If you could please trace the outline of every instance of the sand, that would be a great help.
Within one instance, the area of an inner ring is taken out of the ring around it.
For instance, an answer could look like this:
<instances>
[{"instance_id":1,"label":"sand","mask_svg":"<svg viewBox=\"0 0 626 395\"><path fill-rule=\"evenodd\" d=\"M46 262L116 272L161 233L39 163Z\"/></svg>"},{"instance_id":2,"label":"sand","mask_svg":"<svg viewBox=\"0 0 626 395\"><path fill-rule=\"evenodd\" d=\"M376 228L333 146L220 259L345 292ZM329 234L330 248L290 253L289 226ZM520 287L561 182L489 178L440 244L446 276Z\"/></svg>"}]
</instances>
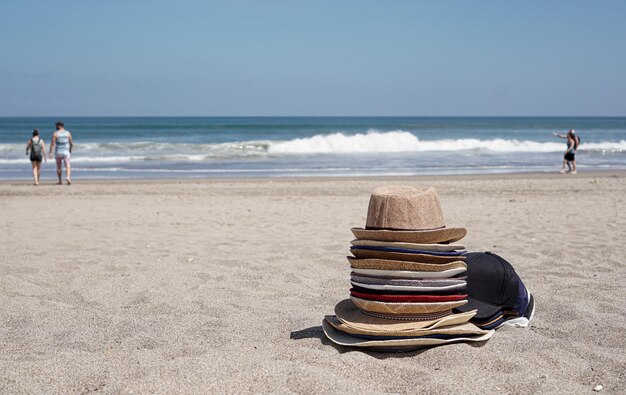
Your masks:
<instances>
[{"instance_id":1,"label":"sand","mask_svg":"<svg viewBox=\"0 0 626 395\"><path fill-rule=\"evenodd\" d=\"M588 393L600 383L603 393L624 393L626 382L626 246L626 173L608 172L572 176L531 174L494 176L335 179L291 179L86 182L76 179L74 186L31 186L27 181L0 183L0 393L163 393L320 392L377 393ZM531 329L503 328L483 345L457 344L405 354L368 353L334 346L322 336L321 321L348 292L350 226L363 226L370 192L377 186L393 183L438 188L448 225L469 228L464 243L470 250L491 250L509 259L535 296L538 307Z\"/></svg>"}]
</instances>

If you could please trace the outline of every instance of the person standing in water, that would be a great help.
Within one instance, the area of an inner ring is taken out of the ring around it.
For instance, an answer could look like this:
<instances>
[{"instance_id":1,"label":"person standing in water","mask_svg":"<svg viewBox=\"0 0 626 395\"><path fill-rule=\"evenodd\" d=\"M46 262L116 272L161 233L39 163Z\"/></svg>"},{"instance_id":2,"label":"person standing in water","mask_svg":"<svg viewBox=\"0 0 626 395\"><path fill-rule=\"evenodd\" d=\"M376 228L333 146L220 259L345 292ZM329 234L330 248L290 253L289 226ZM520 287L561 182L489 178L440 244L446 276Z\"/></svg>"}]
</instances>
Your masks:
<instances>
[{"instance_id":1,"label":"person standing in water","mask_svg":"<svg viewBox=\"0 0 626 395\"><path fill-rule=\"evenodd\" d=\"M567 173L573 174L577 173L576 169L576 165L575 156L580 143L580 138L576 134L574 129L570 129L566 135L561 134L557 133L552 133L557 137L567 139L567 147L564 155L562 168L559 173L565 173L565 166L567 165L568 169Z\"/></svg>"},{"instance_id":2,"label":"person standing in water","mask_svg":"<svg viewBox=\"0 0 626 395\"><path fill-rule=\"evenodd\" d=\"M32 167L33 176L35 185L39 185L41 169L42 159L47 161L45 150L45 144L44 140L40 138L38 129L34 129L32 137L28 142L26 148L26 155L30 155L30 159Z\"/></svg>"},{"instance_id":3,"label":"person standing in water","mask_svg":"<svg viewBox=\"0 0 626 395\"><path fill-rule=\"evenodd\" d=\"M55 124L56 130L53 135L50 147L49 155L52 155L52 151L54 148L57 168L58 185L62 184L62 164L65 163L66 175L66 181L69 186L71 183L71 168L70 159L73 146L72 134L69 131L65 130L63 122L60 121Z\"/></svg>"}]
</instances>

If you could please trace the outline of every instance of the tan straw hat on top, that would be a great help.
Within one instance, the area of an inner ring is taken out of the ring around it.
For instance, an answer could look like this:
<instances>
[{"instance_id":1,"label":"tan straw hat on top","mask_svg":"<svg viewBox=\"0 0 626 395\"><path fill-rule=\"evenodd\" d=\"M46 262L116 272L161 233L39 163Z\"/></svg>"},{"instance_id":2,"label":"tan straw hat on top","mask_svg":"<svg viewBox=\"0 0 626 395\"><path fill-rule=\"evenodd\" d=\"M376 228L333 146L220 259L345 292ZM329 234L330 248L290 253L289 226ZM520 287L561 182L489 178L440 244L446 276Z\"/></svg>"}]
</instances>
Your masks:
<instances>
[{"instance_id":1,"label":"tan straw hat on top","mask_svg":"<svg viewBox=\"0 0 626 395\"><path fill-rule=\"evenodd\" d=\"M457 242L466 235L466 228L446 228L442 210L437 193L433 187L424 190L406 186L384 186L376 189L370 198L365 229L361 228L353 228L352 232L357 239L425 244Z\"/></svg>"}]
</instances>

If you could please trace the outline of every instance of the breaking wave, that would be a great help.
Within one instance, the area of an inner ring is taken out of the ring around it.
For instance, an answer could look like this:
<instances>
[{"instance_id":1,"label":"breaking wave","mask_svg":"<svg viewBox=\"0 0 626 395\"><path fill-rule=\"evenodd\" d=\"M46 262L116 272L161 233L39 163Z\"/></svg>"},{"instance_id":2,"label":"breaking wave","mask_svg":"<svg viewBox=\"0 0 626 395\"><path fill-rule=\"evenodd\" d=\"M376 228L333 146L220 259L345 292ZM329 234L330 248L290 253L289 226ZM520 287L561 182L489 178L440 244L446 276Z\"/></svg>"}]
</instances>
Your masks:
<instances>
[{"instance_id":1,"label":"breaking wave","mask_svg":"<svg viewBox=\"0 0 626 395\"><path fill-rule=\"evenodd\" d=\"M269 153L288 154L307 154L322 153L326 154L341 153L379 153L445 151L476 150L498 152L559 152L564 150L565 144L557 142L541 142L525 140L507 139L492 139L488 140L472 139L456 139L420 140L417 136L405 131L380 132L376 131L371 131L367 133L348 135L340 133L321 135L281 142L270 142L268 149ZM620 152L626 151L626 140L617 142L585 143L581 144L580 150Z\"/></svg>"},{"instance_id":2,"label":"breaking wave","mask_svg":"<svg viewBox=\"0 0 626 395\"><path fill-rule=\"evenodd\" d=\"M565 150L565 143L557 141L543 142L528 140L506 139L477 139L473 138L455 139L421 140L413 134L402 130L385 132L373 130L365 133L349 134L342 133L322 134L282 141L249 141L207 144L179 143L144 141L137 142L77 143L72 161L82 163L117 163L145 161L201 162L206 161L311 154L359 154L378 153L471 151L489 153L526 152L532 153L561 152ZM579 151L603 154L626 153L626 140L582 143ZM24 144L0 144L0 164L28 163L28 159L24 154Z\"/></svg>"}]
</instances>

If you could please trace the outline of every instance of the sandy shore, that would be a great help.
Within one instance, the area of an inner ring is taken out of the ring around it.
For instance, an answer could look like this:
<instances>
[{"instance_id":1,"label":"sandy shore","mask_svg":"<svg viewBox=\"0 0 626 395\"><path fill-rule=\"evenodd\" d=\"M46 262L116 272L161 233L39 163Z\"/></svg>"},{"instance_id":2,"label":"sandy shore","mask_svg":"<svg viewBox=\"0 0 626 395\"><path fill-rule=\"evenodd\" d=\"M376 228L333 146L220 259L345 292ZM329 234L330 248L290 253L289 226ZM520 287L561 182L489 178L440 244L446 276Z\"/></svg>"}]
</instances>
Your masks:
<instances>
[{"instance_id":1,"label":"sandy shore","mask_svg":"<svg viewBox=\"0 0 626 395\"><path fill-rule=\"evenodd\" d=\"M538 393L588 393L600 383L606 393L623 392L626 385L626 216L626 172L581 173L576 176L544 175L397 178L389 179L291 179L113 182L80 182L68 186L32 186L27 182L0 183L0 393L168 392L263 392ZM390 183L437 187L449 225L469 228L464 244L471 250L492 250L509 259L537 299L538 311L529 330L504 328L482 347L458 344L407 354L372 354L335 347L324 339L320 326L323 315L332 313L334 304L347 296L349 268L345 258L351 238L350 227L364 225L369 193L377 186Z\"/></svg>"}]
</instances>

